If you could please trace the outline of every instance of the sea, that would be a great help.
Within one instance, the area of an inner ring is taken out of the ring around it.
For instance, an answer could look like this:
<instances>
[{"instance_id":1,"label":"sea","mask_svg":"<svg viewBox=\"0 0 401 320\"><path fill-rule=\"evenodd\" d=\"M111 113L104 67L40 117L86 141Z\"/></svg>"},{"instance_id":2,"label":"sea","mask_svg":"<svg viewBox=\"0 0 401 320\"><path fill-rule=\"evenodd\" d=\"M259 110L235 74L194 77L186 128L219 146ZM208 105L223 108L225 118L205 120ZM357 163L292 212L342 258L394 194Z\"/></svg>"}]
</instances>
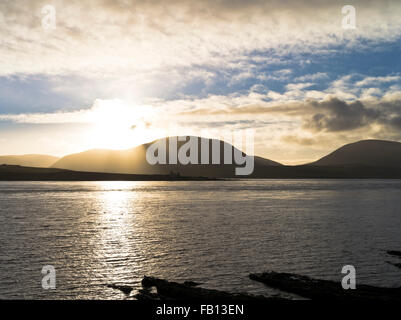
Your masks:
<instances>
[{"instance_id":1,"label":"sea","mask_svg":"<svg viewBox=\"0 0 401 320\"><path fill-rule=\"evenodd\" d=\"M0 182L0 299L133 299L145 274L173 281L195 281L205 288L265 295L276 294L286 295L249 279L249 274L267 271L288 272L341 282L343 266L352 265L356 272L356 284L367 284L389 287L401 287L401 270L390 263L401 263L399 259L387 255L386 250L401 250L401 180L261 180L132 182ZM55 287L50 289L43 284L49 266L54 267ZM109 287L110 284L127 285L135 288L130 295Z\"/></svg>"}]
</instances>

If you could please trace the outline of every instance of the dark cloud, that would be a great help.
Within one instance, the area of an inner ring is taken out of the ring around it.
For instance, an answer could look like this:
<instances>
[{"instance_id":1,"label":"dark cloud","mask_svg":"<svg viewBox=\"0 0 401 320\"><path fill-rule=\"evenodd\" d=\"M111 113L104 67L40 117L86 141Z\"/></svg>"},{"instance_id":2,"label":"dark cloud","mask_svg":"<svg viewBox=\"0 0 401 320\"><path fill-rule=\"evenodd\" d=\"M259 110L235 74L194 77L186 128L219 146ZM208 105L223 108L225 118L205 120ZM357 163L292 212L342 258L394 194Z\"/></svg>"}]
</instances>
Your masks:
<instances>
[{"instance_id":1,"label":"dark cloud","mask_svg":"<svg viewBox=\"0 0 401 320\"><path fill-rule=\"evenodd\" d=\"M229 115L252 114L271 114L275 113L296 114L300 112L300 103L291 103L279 105L271 106L266 106L262 104L251 104L243 106L230 107L225 109L211 109L201 108L193 110L181 112L180 115L188 115L193 116L198 115L200 116L205 115Z\"/></svg>"},{"instance_id":2,"label":"dark cloud","mask_svg":"<svg viewBox=\"0 0 401 320\"><path fill-rule=\"evenodd\" d=\"M401 99L371 101L367 102L358 100L352 101L345 101L334 96L321 101L312 99L308 99L302 102L284 102L273 105L267 105L263 101L251 105L227 107L219 110L203 108L181 113L183 115L197 115L201 116L222 115L230 116L252 115L269 116L282 115L301 120L303 129L314 133L323 132L347 132L370 126L377 123L383 130L389 132L401 129ZM309 144L313 141L297 141L302 144ZM292 136L288 139L294 140Z\"/></svg>"},{"instance_id":3,"label":"dark cloud","mask_svg":"<svg viewBox=\"0 0 401 320\"><path fill-rule=\"evenodd\" d=\"M385 116L383 110L367 108L361 101L347 102L334 97L328 100L322 101L321 102L315 101L306 102L308 108L311 108L317 112L305 120L303 127L306 129L313 131L325 131L332 132L354 130L365 126L380 120Z\"/></svg>"},{"instance_id":4,"label":"dark cloud","mask_svg":"<svg viewBox=\"0 0 401 320\"><path fill-rule=\"evenodd\" d=\"M397 129L400 129L401 131L401 116L398 116L394 117L389 120L389 124Z\"/></svg>"}]
</instances>

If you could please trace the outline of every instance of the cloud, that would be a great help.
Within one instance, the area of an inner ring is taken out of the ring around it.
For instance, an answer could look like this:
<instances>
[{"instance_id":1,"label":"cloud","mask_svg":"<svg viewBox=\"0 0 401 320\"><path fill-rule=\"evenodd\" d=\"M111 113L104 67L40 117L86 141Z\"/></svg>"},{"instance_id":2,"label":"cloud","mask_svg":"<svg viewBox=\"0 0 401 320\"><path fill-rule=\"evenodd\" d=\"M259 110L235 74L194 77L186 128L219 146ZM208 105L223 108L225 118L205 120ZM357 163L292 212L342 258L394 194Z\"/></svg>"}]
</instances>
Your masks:
<instances>
[{"instance_id":1,"label":"cloud","mask_svg":"<svg viewBox=\"0 0 401 320\"><path fill-rule=\"evenodd\" d=\"M311 145L316 144L318 140L316 138L312 137L303 137L295 135L286 135L282 137L282 141L286 142L286 143L302 145Z\"/></svg>"},{"instance_id":2,"label":"cloud","mask_svg":"<svg viewBox=\"0 0 401 320\"><path fill-rule=\"evenodd\" d=\"M316 113L311 117L305 121L303 127L308 130L313 131L323 131L334 132L351 130L359 128L367 125L374 121L379 120L382 116L383 112L378 109L368 109L361 101L354 101L350 103L341 100L335 97L332 97L327 100L318 102L319 101L309 101L305 102L305 106L307 109L311 109Z\"/></svg>"},{"instance_id":3,"label":"cloud","mask_svg":"<svg viewBox=\"0 0 401 320\"><path fill-rule=\"evenodd\" d=\"M401 116L396 116L389 119L389 124L393 126L398 129L401 129Z\"/></svg>"},{"instance_id":4,"label":"cloud","mask_svg":"<svg viewBox=\"0 0 401 320\"><path fill-rule=\"evenodd\" d=\"M282 142L304 145L318 143L324 139L333 141L342 136L341 140L351 141L345 137L351 137L356 140L369 138L392 139L401 140L401 96L400 91L389 89L388 91L374 90L375 96L368 94L363 90L358 91L360 95L351 100L346 100L328 92L319 92L318 98L310 98L309 91L304 92L304 88L293 85L288 85L288 92L274 96L269 92L236 96L210 96L204 99L196 99L185 105L179 115L190 118L195 116L206 121L217 118L230 119L256 119L270 123L264 127L282 132ZM297 91L299 96L303 96L303 100L289 99ZM315 136L320 135L319 141Z\"/></svg>"},{"instance_id":5,"label":"cloud","mask_svg":"<svg viewBox=\"0 0 401 320\"><path fill-rule=\"evenodd\" d=\"M70 111L66 112L60 111L49 113L34 113L12 114L0 114L0 121L9 121L17 123L42 124L98 124L100 123L105 124L113 122L125 125L134 129L137 124L133 123L146 117L150 118L153 111L150 106L138 106L128 104L121 100L117 99L106 100L96 99L91 107L75 111ZM145 125L149 125L146 121Z\"/></svg>"},{"instance_id":6,"label":"cloud","mask_svg":"<svg viewBox=\"0 0 401 320\"><path fill-rule=\"evenodd\" d=\"M367 77L362 80L355 83L355 85L360 87L362 86L366 86L374 84L379 84L383 83L394 82L400 80L401 78L400 76L382 76L380 77Z\"/></svg>"},{"instance_id":7,"label":"cloud","mask_svg":"<svg viewBox=\"0 0 401 320\"><path fill-rule=\"evenodd\" d=\"M61 74L76 73L96 77L100 74L113 75L126 75L160 69L206 65L230 68L233 62L253 52L268 52L271 59L289 52L310 52L327 51L330 46L344 44L348 48L357 47L368 42L393 41L401 36L401 3L396 0L379 1L368 0L355 4L358 16L357 29L352 31L341 29L341 6L337 0L300 2L296 0L283 1L239 0L204 1L160 0L147 1L137 0L103 0L99 1L57 0L51 1L56 10L56 30L45 30L42 26L42 7L49 2L42 0L22 1L0 1L0 11L4 17L4 26L0 30L1 45L0 50L1 75L26 74Z\"/></svg>"},{"instance_id":8,"label":"cloud","mask_svg":"<svg viewBox=\"0 0 401 320\"><path fill-rule=\"evenodd\" d=\"M69 124L82 123L92 125L101 124L101 131L123 126L134 135L140 131L165 132L169 135L184 134L199 135L203 129L230 130L253 128L258 131L256 144L260 151L256 154L270 156L269 152L273 154L285 154L285 158L275 158L282 161L288 159L299 160L299 154L303 154L304 147L308 146L308 155L302 155L303 159L322 156L328 149L337 147L342 144L364 139L374 139L401 140L401 87L397 84L379 89L353 86L354 82L367 78L362 75L352 75L334 80L323 90L314 90L311 83L291 83L284 86L285 92L274 92L262 85L248 91L224 95L210 94L202 98L195 96L183 95L175 99L154 98L137 104L119 99L97 99L89 108L67 112L6 114L0 115L0 121L10 121L22 124ZM343 98L351 90L351 98ZM333 90L340 95L333 94Z\"/></svg>"},{"instance_id":9,"label":"cloud","mask_svg":"<svg viewBox=\"0 0 401 320\"><path fill-rule=\"evenodd\" d=\"M329 79L329 77L327 74L327 73L322 72L318 72L313 74L308 74L295 78L296 81L302 82L306 82L320 80Z\"/></svg>"}]
</instances>

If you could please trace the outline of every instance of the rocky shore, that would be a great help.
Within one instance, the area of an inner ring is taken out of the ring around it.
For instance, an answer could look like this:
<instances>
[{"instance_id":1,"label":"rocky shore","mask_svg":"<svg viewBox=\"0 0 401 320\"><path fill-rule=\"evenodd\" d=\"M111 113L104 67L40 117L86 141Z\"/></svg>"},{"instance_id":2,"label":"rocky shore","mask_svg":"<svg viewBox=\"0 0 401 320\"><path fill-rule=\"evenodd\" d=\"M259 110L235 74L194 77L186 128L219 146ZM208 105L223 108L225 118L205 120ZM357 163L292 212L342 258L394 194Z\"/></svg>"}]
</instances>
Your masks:
<instances>
[{"instance_id":1,"label":"rocky shore","mask_svg":"<svg viewBox=\"0 0 401 320\"><path fill-rule=\"evenodd\" d=\"M248 278L262 283L269 287L277 289L283 292L293 294L303 298L314 300L349 301L363 300L370 301L401 301L401 287L395 288L377 287L363 284L357 285L357 289L349 290L343 289L340 282L325 280L311 278L307 276L289 273L283 273L271 271L262 273L250 274ZM182 283L174 282L154 277L144 276L141 283L142 287L133 297L138 300L170 300L175 301L179 300L196 301L271 301L290 300L279 295L272 295L266 296L243 293L232 293L223 291L201 288L198 283L190 281ZM129 295L134 288L128 286L114 285L108 285L108 287L119 290Z\"/></svg>"},{"instance_id":2,"label":"rocky shore","mask_svg":"<svg viewBox=\"0 0 401 320\"><path fill-rule=\"evenodd\" d=\"M139 291L140 292L134 296L139 300L190 300L194 301L199 300L206 301L227 300L250 301L273 300L281 300L282 298L275 296L267 297L259 295L259 296L242 293L231 293L223 291L201 288L196 283L192 282L177 283L158 278L145 276L142 281L142 285L143 289ZM156 292L152 292L152 288L156 288Z\"/></svg>"},{"instance_id":3,"label":"rocky shore","mask_svg":"<svg viewBox=\"0 0 401 320\"><path fill-rule=\"evenodd\" d=\"M347 290L343 289L340 281L336 281L317 279L302 275L291 273L286 273L269 271L261 273L254 273L249 275L250 279L258 282L287 294L292 294L302 298L314 300L355 301L359 300L372 301L401 301L401 287L394 288L380 287L362 284L357 284L356 288ZM141 282L142 288L135 295L131 296L138 300L163 300L220 301L224 300L231 301L273 301L288 300L290 299L279 294L273 295L254 295L246 293L234 293L223 291L201 288L199 283L191 281L186 281L183 283L174 282L154 277L144 276ZM107 284L108 287L121 291L128 296L133 291L133 287L121 285ZM385 252L392 257L401 259L401 251L390 250ZM401 263L387 262L401 269Z\"/></svg>"},{"instance_id":4,"label":"rocky shore","mask_svg":"<svg viewBox=\"0 0 401 320\"><path fill-rule=\"evenodd\" d=\"M393 257L401 259L401 251L392 250L388 250L390 251L387 251L387 254ZM401 269L401 263L392 262L390 261L385 261L388 263L396 267Z\"/></svg>"},{"instance_id":5,"label":"rocky shore","mask_svg":"<svg viewBox=\"0 0 401 320\"><path fill-rule=\"evenodd\" d=\"M301 275L289 273L279 273L274 271L249 275L250 279L260 282L270 287L301 296L309 299L316 300L380 300L385 301L394 300L401 301L401 287L393 288L378 287L361 284L356 286L356 289L352 289L344 290L340 282L316 279Z\"/></svg>"}]
</instances>

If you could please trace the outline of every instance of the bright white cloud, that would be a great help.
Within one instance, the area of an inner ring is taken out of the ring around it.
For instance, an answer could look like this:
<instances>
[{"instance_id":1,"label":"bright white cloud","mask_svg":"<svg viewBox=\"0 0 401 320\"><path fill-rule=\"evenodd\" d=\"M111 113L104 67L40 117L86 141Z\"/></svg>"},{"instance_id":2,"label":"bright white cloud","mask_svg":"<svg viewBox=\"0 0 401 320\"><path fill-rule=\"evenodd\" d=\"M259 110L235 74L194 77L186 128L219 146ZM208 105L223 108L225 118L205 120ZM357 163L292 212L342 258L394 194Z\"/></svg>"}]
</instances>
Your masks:
<instances>
[{"instance_id":1,"label":"bright white cloud","mask_svg":"<svg viewBox=\"0 0 401 320\"><path fill-rule=\"evenodd\" d=\"M110 100L105 100L97 99L89 109L84 109L76 111L68 112L41 113L21 114L0 114L0 120L7 121L12 121L18 123L45 124L58 124L77 123L86 124L113 123L118 123L129 127L136 123L138 120L143 119L152 115L152 109L148 106L145 107L141 106L130 105L118 99Z\"/></svg>"},{"instance_id":2,"label":"bright white cloud","mask_svg":"<svg viewBox=\"0 0 401 320\"><path fill-rule=\"evenodd\" d=\"M199 65L213 65L221 68L251 52L272 49L280 53L325 50L329 45L342 43L349 47L358 45L360 39L375 41L397 39L401 33L401 3L397 1L366 1L356 5L358 18L356 30L344 30L341 26L341 5L336 1L317 1L301 2L294 0L283 2L278 0L268 1L247 0L241 1L156 1L125 1L121 0L83 1L74 0L68 1L56 0L52 2L56 9L56 29L52 31L44 30L41 24L42 15L41 8L48 2L43 0L21 1L1 1L0 10L3 14L5 27L0 29L0 61L2 75L46 73L50 74L79 73L87 75L123 75L146 72L163 68Z\"/></svg>"},{"instance_id":3,"label":"bright white cloud","mask_svg":"<svg viewBox=\"0 0 401 320\"><path fill-rule=\"evenodd\" d=\"M383 77L367 77L362 80L355 83L355 85L360 87L365 86L372 85L376 85L384 83L395 82L401 79L401 77L399 76L387 76Z\"/></svg>"}]
</instances>

